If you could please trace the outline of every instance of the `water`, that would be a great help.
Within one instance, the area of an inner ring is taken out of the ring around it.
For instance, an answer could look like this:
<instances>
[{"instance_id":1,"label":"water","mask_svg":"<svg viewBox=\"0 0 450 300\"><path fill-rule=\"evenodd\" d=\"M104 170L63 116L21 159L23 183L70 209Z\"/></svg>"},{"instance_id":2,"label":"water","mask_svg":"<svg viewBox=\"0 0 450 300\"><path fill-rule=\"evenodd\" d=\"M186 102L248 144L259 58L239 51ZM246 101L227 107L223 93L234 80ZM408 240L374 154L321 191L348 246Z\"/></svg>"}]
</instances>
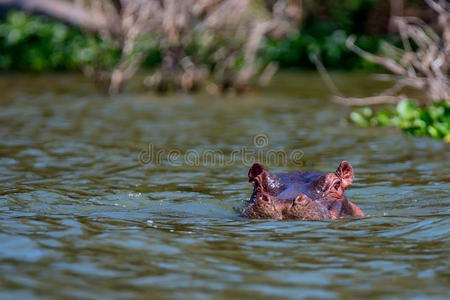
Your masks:
<instances>
[{"instance_id":1,"label":"water","mask_svg":"<svg viewBox=\"0 0 450 300\"><path fill-rule=\"evenodd\" d=\"M450 244L449 145L437 140L407 136L395 129L357 127L343 121L350 109L329 103L324 85L314 73L279 75L269 89L240 96L218 96L173 94L161 96L132 87L128 93L115 97L105 97L79 75L1 75L0 84L0 299L78 298L87 299L160 298L188 299L235 298L282 299L351 297L380 298L447 299L450 295L449 248ZM297 170L334 171L344 158L353 164L356 177L346 195L369 216L363 219L331 221L298 221L248 220L239 217L237 210L250 195L252 189L247 180L248 164L258 155L271 171L282 172ZM349 95L367 95L383 87L365 74L335 74L336 82ZM268 159L271 150L285 156L277 159Z\"/></svg>"}]
</instances>

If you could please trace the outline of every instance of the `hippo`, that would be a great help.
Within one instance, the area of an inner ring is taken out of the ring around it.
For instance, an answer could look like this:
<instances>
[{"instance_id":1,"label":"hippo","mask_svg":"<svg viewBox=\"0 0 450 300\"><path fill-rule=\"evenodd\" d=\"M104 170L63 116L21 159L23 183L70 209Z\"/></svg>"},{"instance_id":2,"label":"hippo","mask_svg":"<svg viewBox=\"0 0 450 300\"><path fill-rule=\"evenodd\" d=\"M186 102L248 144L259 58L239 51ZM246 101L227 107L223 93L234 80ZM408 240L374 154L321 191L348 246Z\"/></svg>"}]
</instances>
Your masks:
<instances>
[{"instance_id":1,"label":"hippo","mask_svg":"<svg viewBox=\"0 0 450 300\"><path fill-rule=\"evenodd\" d=\"M364 213L354 204L345 197L344 192L352 182L354 175L352 166L346 161L342 161L337 169L334 173L322 173L306 171L298 171L290 173L270 174L261 163L257 162L252 165L248 173L249 180L254 186L253 192L246 206L242 211L242 216L253 219L288 219L311 220L335 220L340 218L364 216Z\"/></svg>"}]
</instances>

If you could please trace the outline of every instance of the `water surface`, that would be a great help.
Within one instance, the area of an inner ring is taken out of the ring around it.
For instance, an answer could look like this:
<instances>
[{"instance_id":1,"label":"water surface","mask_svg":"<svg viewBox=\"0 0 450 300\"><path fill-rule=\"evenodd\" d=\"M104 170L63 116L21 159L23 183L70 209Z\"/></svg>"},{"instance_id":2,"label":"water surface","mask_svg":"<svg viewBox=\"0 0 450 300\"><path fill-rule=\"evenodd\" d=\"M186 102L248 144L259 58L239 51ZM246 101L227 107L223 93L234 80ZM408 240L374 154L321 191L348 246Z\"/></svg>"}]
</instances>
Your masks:
<instances>
[{"instance_id":1,"label":"water surface","mask_svg":"<svg viewBox=\"0 0 450 300\"><path fill-rule=\"evenodd\" d=\"M0 299L70 298L97 299L150 298L201 299L234 297L266 299L332 298L341 297L443 299L450 297L449 145L435 139L410 137L395 129L357 127L344 121L350 109L330 103L320 78L313 73L278 75L269 89L244 95L213 96L204 94L190 95L178 94L160 95L144 92L136 86L117 98L103 95L79 75L1 75L0 83ZM350 161L355 171L355 182L345 194L369 216L363 219L331 221L297 221L247 220L240 217L237 211L252 192L246 176L250 162L269 152L286 153L285 159L266 159L270 171L283 172L298 170L334 171L343 159ZM335 74L336 83L347 93L356 96L369 95L382 86L365 74ZM150 150L161 155L150 160ZM242 157L242 148L251 154Z\"/></svg>"}]
</instances>

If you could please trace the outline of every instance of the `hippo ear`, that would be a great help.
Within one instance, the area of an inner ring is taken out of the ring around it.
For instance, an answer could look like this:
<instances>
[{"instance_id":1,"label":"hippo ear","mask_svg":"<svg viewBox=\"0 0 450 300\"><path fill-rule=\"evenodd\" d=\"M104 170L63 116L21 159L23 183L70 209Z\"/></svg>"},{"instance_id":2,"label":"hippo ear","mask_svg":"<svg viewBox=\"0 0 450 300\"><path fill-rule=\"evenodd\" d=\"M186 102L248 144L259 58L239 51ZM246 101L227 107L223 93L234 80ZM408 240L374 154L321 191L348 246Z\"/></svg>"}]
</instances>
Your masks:
<instances>
[{"instance_id":1,"label":"hippo ear","mask_svg":"<svg viewBox=\"0 0 450 300\"><path fill-rule=\"evenodd\" d=\"M352 166L346 161L342 161L339 166L335 173L341 180L341 185L343 189L346 189L352 182L354 175Z\"/></svg>"},{"instance_id":2,"label":"hippo ear","mask_svg":"<svg viewBox=\"0 0 450 300\"><path fill-rule=\"evenodd\" d=\"M255 182L256 178L265 172L266 172L265 168L264 167L261 163L257 162L255 162L251 167L248 172L249 182L251 182L251 183Z\"/></svg>"}]
</instances>

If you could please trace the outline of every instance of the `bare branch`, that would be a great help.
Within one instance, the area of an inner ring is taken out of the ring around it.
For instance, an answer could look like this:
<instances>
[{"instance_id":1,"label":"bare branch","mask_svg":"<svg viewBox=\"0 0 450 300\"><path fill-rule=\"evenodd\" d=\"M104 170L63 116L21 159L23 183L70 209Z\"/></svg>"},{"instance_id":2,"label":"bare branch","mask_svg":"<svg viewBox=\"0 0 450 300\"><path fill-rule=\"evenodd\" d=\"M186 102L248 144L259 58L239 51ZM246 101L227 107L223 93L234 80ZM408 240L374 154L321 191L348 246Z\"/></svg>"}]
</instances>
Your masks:
<instances>
[{"instance_id":1,"label":"bare branch","mask_svg":"<svg viewBox=\"0 0 450 300\"><path fill-rule=\"evenodd\" d=\"M381 65L395 74L404 75L407 73L404 68L403 68L392 59L388 58L385 58L377 56L365 51L355 45L356 38L354 35L350 35L346 41L346 46L351 50L357 54L368 60L377 64Z\"/></svg>"},{"instance_id":2,"label":"bare branch","mask_svg":"<svg viewBox=\"0 0 450 300\"><path fill-rule=\"evenodd\" d=\"M85 30L96 32L102 37L109 38L120 50L121 56L117 64L110 70L97 70L95 66L86 66L85 73L98 79L108 81L110 93L117 93L124 82L132 78L139 69L152 48L158 48L163 60L157 71L146 77L145 83L159 89L171 87L189 90L197 88L209 77L216 81L215 85L224 90L230 87L243 90L257 76L262 76L260 83L266 83L277 69L275 64L267 66L259 57L261 44L266 36L282 37L289 30L297 26L302 16L302 0L270 0L270 5L255 6L253 0L0 0L0 4L13 4L24 10L42 13L75 25ZM193 46L198 47L198 51L189 51ZM204 57L208 57L208 67L204 62Z\"/></svg>"},{"instance_id":3,"label":"bare branch","mask_svg":"<svg viewBox=\"0 0 450 300\"><path fill-rule=\"evenodd\" d=\"M312 53L310 55L310 59L315 65L325 83L329 89L333 94L338 96L342 96L342 94L336 86L329 75L326 69L318 58L316 54Z\"/></svg>"},{"instance_id":4,"label":"bare branch","mask_svg":"<svg viewBox=\"0 0 450 300\"><path fill-rule=\"evenodd\" d=\"M437 2L430 0L426 0L429 6L438 13L439 23L441 31L437 32L420 19L411 17L399 17L395 18L402 41L404 49L399 49L388 43L389 52L382 56L374 55L363 50L355 45L355 36L348 37L346 44L349 49L366 59L382 66L394 74L400 77L395 85L391 88L383 92L382 95L393 95L399 92L405 87L410 87L425 92L428 98L424 103L443 100L450 101L450 82L449 78L450 58L450 13L447 6L444 1ZM379 99L368 99L367 104L374 103L380 103L380 101L391 101L391 98L383 98ZM418 49L413 49L410 44L412 40ZM356 101L348 101L345 103L360 103L359 99Z\"/></svg>"},{"instance_id":5,"label":"bare branch","mask_svg":"<svg viewBox=\"0 0 450 300\"><path fill-rule=\"evenodd\" d=\"M0 4L13 4L26 11L46 14L52 17L72 24L81 27L86 30L95 32L110 31L115 31L117 28L111 24L105 16L97 12L83 9L69 2L54 0L0 0Z\"/></svg>"}]
</instances>

